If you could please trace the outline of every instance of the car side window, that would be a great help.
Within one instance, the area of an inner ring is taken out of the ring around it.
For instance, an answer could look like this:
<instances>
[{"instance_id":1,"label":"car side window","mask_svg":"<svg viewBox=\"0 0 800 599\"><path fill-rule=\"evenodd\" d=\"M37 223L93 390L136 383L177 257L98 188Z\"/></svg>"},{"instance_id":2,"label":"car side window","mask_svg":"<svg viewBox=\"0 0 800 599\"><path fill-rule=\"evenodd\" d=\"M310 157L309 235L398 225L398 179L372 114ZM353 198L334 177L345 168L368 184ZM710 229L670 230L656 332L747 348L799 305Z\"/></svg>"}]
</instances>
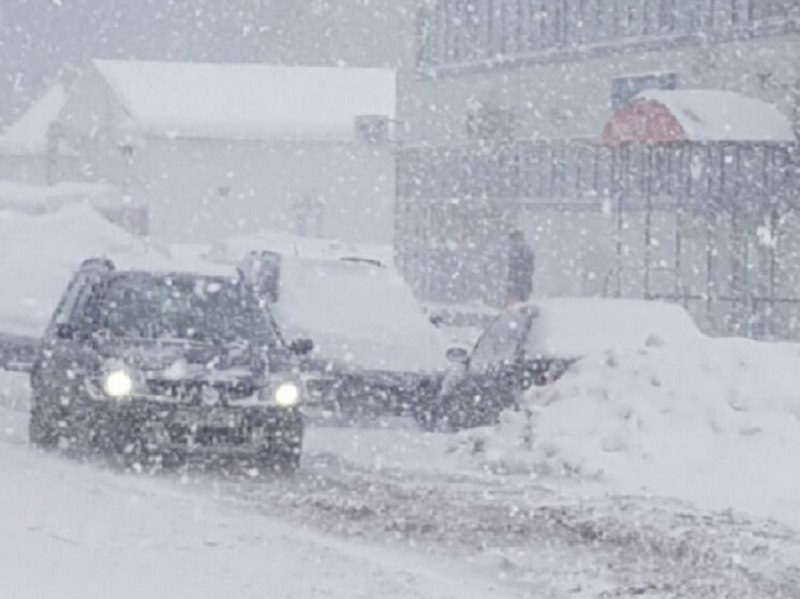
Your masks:
<instances>
[{"instance_id":1,"label":"car side window","mask_svg":"<svg viewBox=\"0 0 800 599\"><path fill-rule=\"evenodd\" d=\"M88 277L83 273L78 273L69 284L58 305L48 328L50 334L57 325L69 323L75 308L87 285Z\"/></svg>"},{"instance_id":2,"label":"car side window","mask_svg":"<svg viewBox=\"0 0 800 599\"><path fill-rule=\"evenodd\" d=\"M470 359L470 368L476 370L482 370L511 361L514 357L526 333L527 324L530 317L527 312L518 310L509 310L498 317L481 338L477 344Z\"/></svg>"}]
</instances>

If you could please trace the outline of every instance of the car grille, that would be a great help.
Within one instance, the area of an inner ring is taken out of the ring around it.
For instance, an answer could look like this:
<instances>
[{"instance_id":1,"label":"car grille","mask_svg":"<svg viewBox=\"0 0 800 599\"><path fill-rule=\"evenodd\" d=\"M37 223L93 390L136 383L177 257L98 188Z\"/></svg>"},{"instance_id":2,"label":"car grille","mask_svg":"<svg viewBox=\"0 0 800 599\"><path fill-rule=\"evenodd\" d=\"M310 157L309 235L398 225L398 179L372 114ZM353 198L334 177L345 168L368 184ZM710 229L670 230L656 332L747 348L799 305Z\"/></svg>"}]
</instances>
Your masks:
<instances>
[{"instance_id":1,"label":"car grille","mask_svg":"<svg viewBox=\"0 0 800 599\"><path fill-rule=\"evenodd\" d=\"M255 387L252 381L246 380L241 380L233 382L217 383L212 383L208 381L199 381L147 380L148 393L155 396L166 397L182 403L197 404L214 404L218 403L225 404L232 400L240 399L254 395Z\"/></svg>"}]
</instances>

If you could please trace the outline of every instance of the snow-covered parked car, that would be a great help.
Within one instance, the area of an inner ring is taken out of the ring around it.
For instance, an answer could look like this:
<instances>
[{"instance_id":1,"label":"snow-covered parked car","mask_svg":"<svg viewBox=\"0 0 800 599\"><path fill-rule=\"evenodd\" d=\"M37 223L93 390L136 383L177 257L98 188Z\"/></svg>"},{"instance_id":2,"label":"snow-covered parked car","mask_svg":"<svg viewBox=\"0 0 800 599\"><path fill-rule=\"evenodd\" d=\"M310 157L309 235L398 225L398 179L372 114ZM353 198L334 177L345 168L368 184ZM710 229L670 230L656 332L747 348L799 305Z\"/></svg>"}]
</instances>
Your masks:
<instances>
[{"instance_id":1,"label":"snow-covered parked car","mask_svg":"<svg viewBox=\"0 0 800 599\"><path fill-rule=\"evenodd\" d=\"M292 256L310 259L330 260L347 259L371 261L389 265L393 259L393 250L390 245L369 243L354 243L336 239L304 237L284 232L269 231L248 235L237 236L225 239L211 245L205 253L204 258L214 262L237 263L254 252L258 253L268 251L283 256Z\"/></svg>"},{"instance_id":2,"label":"snow-covered parked car","mask_svg":"<svg viewBox=\"0 0 800 599\"><path fill-rule=\"evenodd\" d=\"M644 348L649 345L692 341L703 336L687 313L681 306L654 301L588 298L584 299L551 299L520 304L501 313L478 340L471 352L459 347L449 349L446 356L454 364L442 383L440 392L432 402L416 414L424 427L457 429L494 423L504 409L515 406L522 392L535 385L545 385L556 381L577 361L587 356L613 350Z\"/></svg>"},{"instance_id":3,"label":"snow-covered parked car","mask_svg":"<svg viewBox=\"0 0 800 599\"><path fill-rule=\"evenodd\" d=\"M315 348L307 360L309 392L312 400L345 412L407 413L419 404L427 405L436 394L441 380L448 367L446 356L448 344L446 337L430 320L399 273L391 266L369 257L343 253L325 257L305 257L273 251L249 253L240 266L273 307L274 314L281 329L291 336L312 339Z\"/></svg>"},{"instance_id":4,"label":"snow-covered parked car","mask_svg":"<svg viewBox=\"0 0 800 599\"><path fill-rule=\"evenodd\" d=\"M122 457L129 465L180 463L191 459L240 460L260 470L294 471L299 462L304 425L300 407L304 392L294 356L251 287L232 269L225 276L118 268L109 260L87 260L71 281L57 307L31 371L32 404L29 425L30 442L39 447L56 447L64 443L80 454L98 452Z\"/></svg>"}]
</instances>

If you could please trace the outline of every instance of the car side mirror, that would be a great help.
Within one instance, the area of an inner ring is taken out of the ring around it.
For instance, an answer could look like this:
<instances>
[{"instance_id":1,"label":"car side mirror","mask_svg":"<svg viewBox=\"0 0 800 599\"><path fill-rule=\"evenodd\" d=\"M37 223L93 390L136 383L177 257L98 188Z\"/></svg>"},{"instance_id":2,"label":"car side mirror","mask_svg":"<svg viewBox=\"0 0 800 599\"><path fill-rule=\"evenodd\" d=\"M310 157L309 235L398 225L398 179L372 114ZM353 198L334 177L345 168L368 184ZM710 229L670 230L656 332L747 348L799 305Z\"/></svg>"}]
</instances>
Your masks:
<instances>
[{"instance_id":1,"label":"car side mirror","mask_svg":"<svg viewBox=\"0 0 800 599\"><path fill-rule=\"evenodd\" d=\"M314 347L314 342L310 339L294 339L289 345L289 349L294 353L298 355L305 355L310 354Z\"/></svg>"},{"instance_id":2,"label":"car side mirror","mask_svg":"<svg viewBox=\"0 0 800 599\"><path fill-rule=\"evenodd\" d=\"M465 364L468 360L469 356L469 352L465 349L461 347L452 347L447 350L446 355L447 360L452 363L461 364Z\"/></svg>"},{"instance_id":3,"label":"car side mirror","mask_svg":"<svg viewBox=\"0 0 800 599\"><path fill-rule=\"evenodd\" d=\"M63 340L69 340L74 339L76 332L76 328L73 324L69 323L58 323L56 326L56 337Z\"/></svg>"}]
</instances>

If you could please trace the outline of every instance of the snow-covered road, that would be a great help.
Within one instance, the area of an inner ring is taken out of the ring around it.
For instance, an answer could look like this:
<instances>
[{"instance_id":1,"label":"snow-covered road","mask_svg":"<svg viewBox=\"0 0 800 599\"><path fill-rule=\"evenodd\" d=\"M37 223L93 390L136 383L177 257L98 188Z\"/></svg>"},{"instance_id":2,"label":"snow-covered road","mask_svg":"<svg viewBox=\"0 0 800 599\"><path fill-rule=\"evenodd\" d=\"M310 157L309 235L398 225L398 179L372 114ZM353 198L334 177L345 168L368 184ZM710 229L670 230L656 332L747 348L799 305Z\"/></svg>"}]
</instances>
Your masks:
<instances>
[{"instance_id":1,"label":"snow-covered road","mask_svg":"<svg viewBox=\"0 0 800 599\"><path fill-rule=\"evenodd\" d=\"M23 376L2 374L0 386L0 597L81 597L348 597L422 598L543 597L800 597L800 535L789 527L729 513L703 513L682 503L655 498L609 495L598 485L542 484L526 476L503 475L471 469L447 453L447 436L421 433L399 421L386 428L311 427L302 470L292 479L264 480L232 479L206 475L186 478L126 475L31 450L25 442L26 385Z\"/></svg>"},{"instance_id":2,"label":"snow-covered road","mask_svg":"<svg viewBox=\"0 0 800 599\"><path fill-rule=\"evenodd\" d=\"M464 565L407 551L401 551L321 534L271 509L272 515L226 499L221 493L224 487L210 479L187 486L170 479L128 476L33 451L21 440L22 420L18 412L1 411L4 432L0 455L0 573L0 597L16 598L241 597L388 597L513 597L488 577L473 576Z\"/></svg>"}]
</instances>

